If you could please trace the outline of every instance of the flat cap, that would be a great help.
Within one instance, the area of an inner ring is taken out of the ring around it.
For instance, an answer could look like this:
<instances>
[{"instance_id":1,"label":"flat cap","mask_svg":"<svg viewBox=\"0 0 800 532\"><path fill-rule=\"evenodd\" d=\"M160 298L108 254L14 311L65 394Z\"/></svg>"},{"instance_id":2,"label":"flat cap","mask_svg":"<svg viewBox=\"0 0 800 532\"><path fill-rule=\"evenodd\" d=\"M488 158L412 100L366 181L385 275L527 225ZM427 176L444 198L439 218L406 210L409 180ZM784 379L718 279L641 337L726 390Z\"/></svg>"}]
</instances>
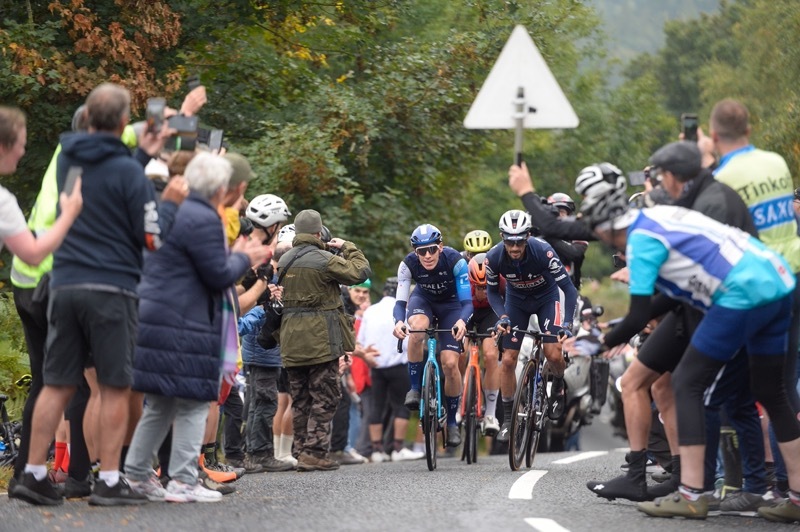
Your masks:
<instances>
[{"instance_id":1,"label":"flat cap","mask_svg":"<svg viewBox=\"0 0 800 532\"><path fill-rule=\"evenodd\" d=\"M653 154L650 158L650 164L661 169L669 171L685 180L693 179L700 172L701 168L702 155L696 143L691 141L676 141L668 144L662 147Z\"/></svg>"}]
</instances>

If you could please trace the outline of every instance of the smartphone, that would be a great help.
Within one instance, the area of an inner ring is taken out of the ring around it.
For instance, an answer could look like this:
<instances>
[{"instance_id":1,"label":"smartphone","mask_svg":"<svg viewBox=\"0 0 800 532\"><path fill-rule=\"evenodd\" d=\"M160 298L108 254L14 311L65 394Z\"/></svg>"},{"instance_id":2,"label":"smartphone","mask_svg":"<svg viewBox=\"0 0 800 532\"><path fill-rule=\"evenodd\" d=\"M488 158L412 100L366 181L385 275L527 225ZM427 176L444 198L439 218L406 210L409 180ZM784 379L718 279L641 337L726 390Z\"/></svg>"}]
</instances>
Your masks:
<instances>
[{"instance_id":1,"label":"smartphone","mask_svg":"<svg viewBox=\"0 0 800 532\"><path fill-rule=\"evenodd\" d=\"M698 125L698 118L697 114L687 113L683 113L681 116L681 128L684 136L684 140L689 141L697 141L698 137L697 133Z\"/></svg>"},{"instance_id":2,"label":"smartphone","mask_svg":"<svg viewBox=\"0 0 800 532\"><path fill-rule=\"evenodd\" d=\"M178 134L197 134L198 126L198 116L192 116L176 115L168 118L168 124L170 128L177 130Z\"/></svg>"},{"instance_id":3,"label":"smartphone","mask_svg":"<svg viewBox=\"0 0 800 532\"><path fill-rule=\"evenodd\" d=\"M166 105L166 99L161 97L156 97L147 99L146 114L146 123L148 132L155 133L159 132L162 126L164 118L164 112Z\"/></svg>"},{"instance_id":4,"label":"smartphone","mask_svg":"<svg viewBox=\"0 0 800 532\"><path fill-rule=\"evenodd\" d=\"M209 136L208 145L209 149L217 152L221 149L222 145L223 137L223 130L219 129L211 129Z\"/></svg>"},{"instance_id":5,"label":"smartphone","mask_svg":"<svg viewBox=\"0 0 800 532\"><path fill-rule=\"evenodd\" d=\"M192 75L187 78L186 83L188 91L190 92L201 85L200 79L198 75Z\"/></svg>"},{"instance_id":6,"label":"smartphone","mask_svg":"<svg viewBox=\"0 0 800 532\"><path fill-rule=\"evenodd\" d=\"M63 190L67 195L71 195L77 179L78 177L82 176L83 168L78 166L71 166L68 170Z\"/></svg>"}]
</instances>

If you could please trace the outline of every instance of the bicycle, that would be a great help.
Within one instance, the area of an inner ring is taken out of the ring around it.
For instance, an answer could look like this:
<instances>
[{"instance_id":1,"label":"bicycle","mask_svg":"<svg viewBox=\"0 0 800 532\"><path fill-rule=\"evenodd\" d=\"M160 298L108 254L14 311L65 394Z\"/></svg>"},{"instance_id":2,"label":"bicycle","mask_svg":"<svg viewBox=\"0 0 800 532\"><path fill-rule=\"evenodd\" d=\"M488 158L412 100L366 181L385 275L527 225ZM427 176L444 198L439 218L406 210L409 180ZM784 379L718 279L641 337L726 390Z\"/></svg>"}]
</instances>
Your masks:
<instances>
[{"instance_id":1,"label":"bicycle","mask_svg":"<svg viewBox=\"0 0 800 532\"><path fill-rule=\"evenodd\" d=\"M536 315L532 315L529 322L529 329L524 331L515 326L512 332L520 332L533 338L533 344L530 348L530 354L526 354L525 343L520 353L520 360L525 363L518 380L512 411L509 445L509 464L513 472L521 467L523 456L527 468L532 467L541 434L547 421L548 400L547 395L547 379L543 373L547 362L542 350L542 339L548 337L557 338L557 335L541 332Z\"/></svg>"},{"instance_id":2,"label":"bicycle","mask_svg":"<svg viewBox=\"0 0 800 532\"><path fill-rule=\"evenodd\" d=\"M20 444L21 428L21 423L14 421L10 421L8 412L4 403L10 398L4 394L0 394L0 417L2 421L2 426L0 426L0 467L14 467L19 452L18 449Z\"/></svg>"},{"instance_id":3,"label":"bicycle","mask_svg":"<svg viewBox=\"0 0 800 532\"><path fill-rule=\"evenodd\" d=\"M442 332L454 332L449 329L437 329L432 326L426 329L405 329L408 334L424 334L428 335L427 344L427 356L422 376L422 391L420 403L420 418L425 438L426 460L429 471L435 470L437 463L437 433L442 430L444 443L447 439L446 428L447 414L443 399L443 392L442 375L436 353L437 343L436 334ZM402 340L398 340L398 352L402 352Z\"/></svg>"},{"instance_id":4,"label":"bicycle","mask_svg":"<svg viewBox=\"0 0 800 532\"><path fill-rule=\"evenodd\" d=\"M483 417L483 408L481 376L481 369L479 365L479 343L480 339L493 337L492 330L487 333L479 333L474 329L466 333L465 338L469 341L470 353L466 370L464 376L462 401L460 407L460 412L465 431L462 453L462 460L466 459L468 465L477 462L477 447L479 424Z\"/></svg>"}]
</instances>

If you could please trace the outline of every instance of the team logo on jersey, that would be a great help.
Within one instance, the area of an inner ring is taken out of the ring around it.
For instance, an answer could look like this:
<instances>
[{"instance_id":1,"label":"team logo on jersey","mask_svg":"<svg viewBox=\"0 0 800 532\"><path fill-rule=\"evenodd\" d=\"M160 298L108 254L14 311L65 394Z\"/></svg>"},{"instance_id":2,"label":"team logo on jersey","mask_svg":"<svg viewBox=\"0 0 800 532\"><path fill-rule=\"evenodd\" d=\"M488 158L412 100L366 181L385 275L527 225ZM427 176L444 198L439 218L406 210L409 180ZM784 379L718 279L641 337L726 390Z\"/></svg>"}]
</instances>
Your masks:
<instances>
[{"instance_id":1,"label":"team logo on jersey","mask_svg":"<svg viewBox=\"0 0 800 532\"><path fill-rule=\"evenodd\" d=\"M553 258L554 255L552 251L548 250L546 253L547 258Z\"/></svg>"}]
</instances>

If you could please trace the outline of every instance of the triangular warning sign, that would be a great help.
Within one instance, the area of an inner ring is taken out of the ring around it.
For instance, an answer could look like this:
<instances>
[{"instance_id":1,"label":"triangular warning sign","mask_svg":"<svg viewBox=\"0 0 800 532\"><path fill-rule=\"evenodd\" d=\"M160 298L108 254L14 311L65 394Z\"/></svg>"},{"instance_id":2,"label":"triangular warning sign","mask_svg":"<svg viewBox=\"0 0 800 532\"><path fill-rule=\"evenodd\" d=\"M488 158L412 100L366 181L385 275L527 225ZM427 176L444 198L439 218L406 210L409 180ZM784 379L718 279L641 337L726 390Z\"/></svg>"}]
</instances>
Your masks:
<instances>
[{"instance_id":1,"label":"triangular warning sign","mask_svg":"<svg viewBox=\"0 0 800 532\"><path fill-rule=\"evenodd\" d=\"M464 121L464 127L471 129L513 129L517 126L514 119L517 112L517 97L522 87L524 96L524 116L523 127L527 129L549 129L574 128L578 126L579 120L573 109L525 28L517 24L471 107Z\"/></svg>"}]
</instances>

